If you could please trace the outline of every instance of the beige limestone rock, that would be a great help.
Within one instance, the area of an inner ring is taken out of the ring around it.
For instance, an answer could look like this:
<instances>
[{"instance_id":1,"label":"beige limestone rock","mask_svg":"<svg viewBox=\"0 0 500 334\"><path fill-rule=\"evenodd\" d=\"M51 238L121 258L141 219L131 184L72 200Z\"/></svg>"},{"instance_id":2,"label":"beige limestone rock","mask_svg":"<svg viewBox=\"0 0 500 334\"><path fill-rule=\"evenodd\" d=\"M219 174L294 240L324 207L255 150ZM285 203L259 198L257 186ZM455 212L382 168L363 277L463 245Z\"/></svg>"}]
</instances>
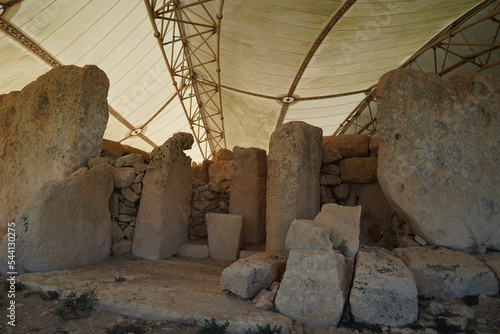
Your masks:
<instances>
[{"instance_id":1,"label":"beige limestone rock","mask_svg":"<svg viewBox=\"0 0 500 334\"><path fill-rule=\"evenodd\" d=\"M376 136L378 137L371 137L369 143L369 155L373 157L374 156L378 156L378 152L380 143L380 137Z\"/></svg>"},{"instance_id":2,"label":"beige limestone rock","mask_svg":"<svg viewBox=\"0 0 500 334\"><path fill-rule=\"evenodd\" d=\"M315 224L315 222L310 220L294 220L290 226L287 236L285 245L285 249L287 253L291 250L333 250L334 248L331 229L327 226Z\"/></svg>"},{"instance_id":3,"label":"beige limestone rock","mask_svg":"<svg viewBox=\"0 0 500 334\"><path fill-rule=\"evenodd\" d=\"M142 155L137 153L131 153L118 158L117 158L115 163L115 167L132 167L136 164L140 164L144 163L144 159Z\"/></svg>"},{"instance_id":4,"label":"beige limestone rock","mask_svg":"<svg viewBox=\"0 0 500 334\"><path fill-rule=\"evenodd\" d=\"M208 170L209 176L209 184L219 187L220 191L225 192L229 190L231 186L231 182L233 175L233 160L229 161L223 161L215 162L209 166Z\"/></svg>"},{"instance_id":5,"label":"beige limestone rock","mask_svg":"<svg viewBox=\"0 0 500 334\"><path fill-rule=\"evenodd\" d=\"M321 167L320 174L326 174L330 175L339 176L340 174L340 169L338 165L332 164L323 164Z\"/></svg>"},{"instance_id":6,"label":"beige limestone rock","mask_svg":"<svg viewBox=\"0 0 500 334\"><path fill-rule=\"evenodd\" d=\"M121 193L125 198L126 199L132 203L135 203L140 200L141 197L134 192L130 187L126 187L128 188L123 188L121 189Z\"/></svg>"},{"instance_id":7,"label":"beige limestone rock","mask_svg":"<svg viewBox=\"0 0 500 334\"><path fill-rule=\"evenodd\" d=\"M321 167L322 145L322 130L303 122L290 122L283 125L274 132L271 137L269 147L266 209L267 232L266 241L267 251L284 251L287 232L290 225L294 219L313 219L318 214L320 206L320 193L319 172Z\"/></svg>"},{"instance_id":8,"label":"beige limestone rock","mask_svg":"<svg viewBox=\"0 0 500 334\"><path fill-rule=\"evenodd\" d=\"M344 159L339 163L340 171L340 175L343 180L350 183L369 183L377 180L377 157L359 157L353 158Z\"/></svg>"},{"instance_id":9,"label":"beige limestone rock","mask_svg":"<svg viewBox=\"0 0 500 334\"><path fill-rule=\"evenodd\" d=\"M88 162L88 164L89 168L93 168L95 166L99 164L109 164L114 165L115 163L115 159L108 157L92 157Z\"/></svg>"},{"instance_id":10,"label":"beige limestone rock","mask_svg":"<svg viewBox=\"0 0 500 334\"><path fill-rule=\"evenodd\" d=\"M325 174L321 174L320 177L320 183L321 185L336 186L342 183L342 178L337 176Z\"/></svg>"},{"instance_id":11,"label":"beige limestone rock","mask_svg":"<svg viewBox=\"0 0 500 334\"><path fill-rule=\"evenodd\" d=\"M247 245L257 245L265 242L266 230L266 190L267 168L266 151L258 148L244 148L236 147L233 149L234 155L234 172L231 187L229 213L242 215L245 217L244 221L242 242Z\"/></svg>"},{"instance_id":12,"label":"beige limestone rock","mask_svg":"<svg viewBox=\"0 0 500 334\"><path fill-rule=\"evenodd\" d=\"M361 246L357 256L355 272L349 299L349 304L355 321L364 323L395 327L401 327L416 321L418 316L418 298L417 287L411 272L399 258L386 249L375 247Z\"/></svg>"},{"instance_id":13,"label":"beige limestone rock","mask_svg":"<svg viewBox=\"0 0 500 334\"><path fill-rule=\"evenodd\" d=\"M17 235L16 244L16 269L18 273L26 272L47 271L73 267L99 261L109 256L111 247L111 220L108 204L113 188L112 166L103 164L93 168L86 173L67 178L61 181L51 181L37 191L24 206L15 222ZM2 274L6 272L7 250L7 242L2 242L1 247Z\"/></svg>"},{"instance_id":14,"label":"beige limestone rock","mask_svg":"<svg viewBox=\"0 0 500 334\"><path fill-rule=\"evenodd\" d=\"M347 295L348 287L344 256L334 251L322 251L292 250L289 255L286 271L277 294L275 302L277 310L281 313L310 326L321 327L328 327L337 325L342 315Z\"/></svg>"},{"instance_id":15,"label":"beige limestone rock","mask_svg":"<svg viewBox=\"0 0 500 334\"><path fill-rule=\"evenodd\" d=\"M476 258L477 258L483 262L493 270L496 276L500 283L500 252L489 252L485 254L477 255Z\"/></svg>"},{"instance_id":16,"label":"beige limestone rock","mask_svg":"<svg viewBox=\"0 0 500 334\"><path fill-rule=\"evenodd\" d=\"M178 252L180 256L198 258L202 259L209 258L209 249L208 245L205 240L200 239L204 242L199 242L187 241L183 242L179 247L179 248Z\"/></svg>"},{"instance_id":17,"label":"beige limestone rock","mask_svg":"<svg viewBox=\"0 0 500 334\"><path fill-rule=\"evenodd\" d=\"M206 213L205 218L207 223L208 243L209 243L210 257L215 259L228 260L236 260L242 245L241 239L244 217L241 215L214 213Z\"/></svg>"},{"instance_id":18,"label":"beige limestone rock","mask_svg":"<svg viewBox=\"0 0 500 334\"><path fill-rule=\"evenodd\" d=\"M369 145L370 137L365 134L353 134L349 135L341 135L323 136L323 146L327 147L333 150L338 150L343 158L360 157L367 157L369 154Z\"/></svg>"},{"instance_id":19,"label":"beige limestone rock","mask_svg":"<svg viewBox=\"0 0 500 334\"><path fill-rule=\"evenodd\" d=\"M342 158L342 156L338 150L334 148L323 146L322 149L322 164L330 164L339 162Z\"/></svg>"},{"instance_id":20,"label":"beige limestone rock","mask_svg":"<svg viewBox=\"0 0 500 334\"><path fill-rule=\"evenodd\" d=\"M214 162L225 161L229 161L233 160L233 153L231 150L222 148L217 151L213 159Z\"/></svg>"},{"instance_id":21,"label":"beige limestone rock","mask_svg":"<svg viewBox=\"0 0 500 334\"><path fill-rule=\"evenodd\" d=\"M89 159L99 155L102 138L108 119L107 97L109 82L104 72L95 66L91 65L82 68L74 66L62 66L52 70L26 86L23 90L0 96L0 176L2 184L0 188L0 223L13 221L28 199L47 182L63 179L79 168L86 166Z\"/></svg>"},{"instance_id":22,"label":"beige limestone rock","mask_svg":"<svg viewBox=\"0 0 500 334\"><path fill-rule=\"evenodd\" d=\"M201 168L199 172L198 177L202 183L206 183L205 184L209 183L209 168L214 162L210 160L204 160L202 164Z\"/></svg>"},{"instance_id":23,"label":"beige limestone rock","mask_svg":"<svg viewBox=\"0 0 500 334\"><path fill-rule=\"evenodd\" d=\"M124 238L125 237L125 233L124 232L120 227L117 220L116 219L112 219L112 221L111 226L112 224L111 231L111 241L114 242L115 242Z\"/></svg>"},{"instance_id":24,"label":"beige limestone rock","mask_svg":"<svg viewBox=\"0 0 500 334\"><path fill-rule=\"evenodd\" d=\"M428 298L457 299L469 295L494 295L498 293L499 289L498 282L492 270L486 265L469 254L440 247L437 248L426 246L422 247L396 248L394 252L408 267L412 272L417 285L419 295Z\"/></svg>"},{"instance_id":25,"label":"beige limestone rock","mask_svg":"<svg viewBox=\"0 0 500 334\"><path fill-rule=\"evenodd\" d=\"M118 256L116 255L120 255L131 252L132 247L132 243L130 240L122 239L124 240L119 240L115 242L113 242L112 249L113 255Z\"/></svg>"},{"instance_id":26,"label":"beige limestone rock","mask_svg":"<svg viewBox=\"0 0 500 334\"><path fill-rule=\"evenodd\" d=\"M143 187L140 206L135 227L132 253L137 256L155 260L166 258L177 253L181 243L187 240L189 219L191 208L191 159L182 151L190 149L194 141L191 134L181 132L175 134L161 146L153 150L151 160L143 180ZM131 193L138 197L129 187Z\"/></svg>"},{"instance_id":27,"label":"beige limestone rock","mask_svg":"<svg viewBox=\"0 0 500 334\"><path fill-rule=\"evenodd\" d=\"M284 254L279 252L261 252L237 261L222 271L221 279L222 289L232 292L242 298L246 299L255 297L262 289L267 289L272 285L274 281L278 279L285 268L284 258Z\"/></svg>"},{"instance_id":28,"label":"beige limestone rock","mask_svg":"<svg viewBox=\"0 0 500 334\"><path fill-rule=\"evenodd\" d=\"M134 168L130 167L117 167L113 168L113 176L114 184L115 188L126 188L130 186L134 180L136 176L136 174Z\"/></svg>"},{"instance_id":29,"label":"beige limestone rock","mask_svg":"<svg viewBox=\"0 0 500 334\"><path fill-rule=\"evenodd\" d=\"M359 247L360 223L361 213L361 206L352 207L342 206L335 204L325 204L314 220L314 225L328 227L331 231L331 238L335 249L339 250L347 257L352 257L356 255Z\"/></svg>"},{"instance_id":30,"label":"beige limestone rock","mask_svg":"<svg viewBox=\"0 0 500 334\"><path fill-rule=\"evenodd\" d=\"M500 78L467 73L456 74L443 81L438 75L407 69L401 69L387 73L381 78L377 87L378 119L380 130L380 142L378 176L380 184L392 206L409 221L413 230L430 244L444 246L469 252L483 253L487 248L500 250L500 231L498 224L500 217L500 199L498 195L500 151L499 129L500 125Z\"/></svg>"}]
</instances>

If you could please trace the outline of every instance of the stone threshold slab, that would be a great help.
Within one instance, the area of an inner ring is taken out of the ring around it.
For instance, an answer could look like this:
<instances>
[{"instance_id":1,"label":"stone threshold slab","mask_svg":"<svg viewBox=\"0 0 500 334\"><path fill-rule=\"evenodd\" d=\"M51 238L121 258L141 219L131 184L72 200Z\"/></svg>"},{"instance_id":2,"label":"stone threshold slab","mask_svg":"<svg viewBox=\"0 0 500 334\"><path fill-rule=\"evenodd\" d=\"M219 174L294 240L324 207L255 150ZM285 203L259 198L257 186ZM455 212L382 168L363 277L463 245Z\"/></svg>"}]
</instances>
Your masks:
<instances>
[{"instance_id":1,"label":"stone threshold slab","mask_svg":"<svg viewBox=\"0 0 500 334\"><path fill-rule=\"evenodd\" d=\"M58 291L63 298L73 290L79 295L89 288L97 287L99 302L96 308L119 313L145 320L166 320L189 324L205 325L205 320L215 319L219 324L228 321L230 325L227 330L238 333L244 333L250 328L256 331L257 325L264 326L268 324L282 328L282 333L288 333L288 328L292 326L292 320L278 313L259 310L251 301L240 299L222 292L220 280L221 272L232 262L209 259L173 258L156 261L141 259L129 255L107 259L98 263L75 268L42 273L30 273L21 275L17 278L28 288L35 291Z\"/></svg>"}]
</instances>

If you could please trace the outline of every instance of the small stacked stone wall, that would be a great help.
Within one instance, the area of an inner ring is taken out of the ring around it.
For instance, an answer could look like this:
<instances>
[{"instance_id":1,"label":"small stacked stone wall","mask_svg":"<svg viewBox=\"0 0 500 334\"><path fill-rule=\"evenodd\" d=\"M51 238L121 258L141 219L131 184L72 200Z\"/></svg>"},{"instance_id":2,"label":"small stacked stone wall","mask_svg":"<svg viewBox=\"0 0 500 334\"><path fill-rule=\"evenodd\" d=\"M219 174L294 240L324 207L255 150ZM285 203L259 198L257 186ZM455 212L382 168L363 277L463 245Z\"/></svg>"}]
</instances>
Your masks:
<instances>
[{"instance_id":1,"label":"small stacked stone wall","mask_svg":"<svg viewBox=\"0 0 500 334\"><path fill-rule=\"evenodd\" d=\"M206 213L229 213L229 205L231 182L233 174L233 151L222 148L215 156L213 161L207 160L199 165L193 162L192 169L192 199L191 214L189 226L189 234L190 238L203 238L207 237L207 226L205 217Z\"/></svg>"},{"instance_id":2,"label":"small stacked stone wall","mask_svg":"<svg viewBox=\"0 0 500 334\"><path fill-rule=\"evenodd\" d=\"M115 142L104 140L103 143L101 157L96 157L89 160L88 164L90 168L103 163L109 164L113 166L113 177L114 189L110 199L109 205L112 223L112 250L114 255L124 254L131 251L134 232L143 186L142 181L147 167L150 160L149 155L145 152L125 146Z\"/></svg>"},{"instance_id":3,"label":"small stacked stone wall","mask_svg":"<svg viewBox=\"0 0 500 334\"><path fill-rule=\"evenodd\" d=\"M407 236L412 235L411 229L397 214L389 204L378 183L377 176L379 137L371 138L367 135L342 135L340 136L324 136L323 141L323 157L320 177L321 189L321 205L332 203L344 206L355 206L360 205L362 209L360 243L366 245L379 246L391 249L408 240Z\"/></svg>"}]
</instances>

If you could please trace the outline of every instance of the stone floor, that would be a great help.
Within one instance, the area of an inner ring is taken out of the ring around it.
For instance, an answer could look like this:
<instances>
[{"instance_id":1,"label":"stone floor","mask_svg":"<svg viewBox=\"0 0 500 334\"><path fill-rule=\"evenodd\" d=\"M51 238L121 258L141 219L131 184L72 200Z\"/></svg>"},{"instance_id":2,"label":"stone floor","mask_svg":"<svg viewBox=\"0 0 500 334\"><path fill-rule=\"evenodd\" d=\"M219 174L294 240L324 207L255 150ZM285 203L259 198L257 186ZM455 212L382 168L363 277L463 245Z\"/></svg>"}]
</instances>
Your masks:
<instances>
[{"instance_id":1,"label":"stone floor","mask_svg":"<svg viewBox=\"0 0 500 334\"><path fill-rule=\"evenodd\" d=\"M99 300L98 309L112 311L146 320L166 320L189 324L203 324L205 320L215 319L221 322L228 321L230 325L228 331L243 332L250 328L256 329L258 325L269 325L285 328L291 327L292 323L290 319L278 313L258 310L252 302L222 293L220 282L220 274L231 262L208 259L173 258L157 261L141 259L131 256L112 257L103 262L82 267L43 273L31 273L22 275L17 278L27 288L34 291L58 291L62 297L75 289L78 296L88 288L96 286Z\"/></svg>"}]
</instances>

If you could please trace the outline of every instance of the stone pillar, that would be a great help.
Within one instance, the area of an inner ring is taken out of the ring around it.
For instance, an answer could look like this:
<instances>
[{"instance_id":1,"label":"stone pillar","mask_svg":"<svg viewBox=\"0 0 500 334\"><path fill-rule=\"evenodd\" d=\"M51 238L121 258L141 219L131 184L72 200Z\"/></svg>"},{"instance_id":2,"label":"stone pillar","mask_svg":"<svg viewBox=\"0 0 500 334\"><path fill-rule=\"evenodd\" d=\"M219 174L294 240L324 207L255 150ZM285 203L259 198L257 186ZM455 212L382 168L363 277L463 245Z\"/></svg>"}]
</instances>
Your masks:
<instances>
[{"instance_id":1,"label":"stone pillar","mask_svg":"<svg viewBox=\"0 0 500 334\"><path fill-rule=\"evenodd\" d=\"M191 148L193 141L192 135L187 133L176 133L161 146L153 150L150 164L146 171L143 181L143 190L134 235L132 253L139 257L156 260L166 258L177 253L180 244L188 239L188 227L191 205L191 160L183 151Z\"/></svg>"},{"instance_id":2,"label":"stone pillar","mask_svg":"<svg viewBox=\"0 0 500 334\"><path fill-rule=\"evenodd\" d=\"M267 169L266 150L255 148L246 148L236 147L233 149L234 155L234 171L231 188L229 213L242 215L244 216L243 239L243 243L247 245L257 245L265 242L266 234L266 185Z\"/></svg>"},{"instance_id":3,"label":"stone pillar","mask_svg":"<svg viewBox=\"0 0 500 334\"><path fill-rule=\"evenodd\" d=\"M285 241L289 227L294 219L314 219L320 210L320 182L319 178L322 156L322 129L310 125L303 122L290 122L283 125L272 134L270 141L268 164L266 211L267 225L266 251L285 251Z\"/></svg>"}]
</instances>

